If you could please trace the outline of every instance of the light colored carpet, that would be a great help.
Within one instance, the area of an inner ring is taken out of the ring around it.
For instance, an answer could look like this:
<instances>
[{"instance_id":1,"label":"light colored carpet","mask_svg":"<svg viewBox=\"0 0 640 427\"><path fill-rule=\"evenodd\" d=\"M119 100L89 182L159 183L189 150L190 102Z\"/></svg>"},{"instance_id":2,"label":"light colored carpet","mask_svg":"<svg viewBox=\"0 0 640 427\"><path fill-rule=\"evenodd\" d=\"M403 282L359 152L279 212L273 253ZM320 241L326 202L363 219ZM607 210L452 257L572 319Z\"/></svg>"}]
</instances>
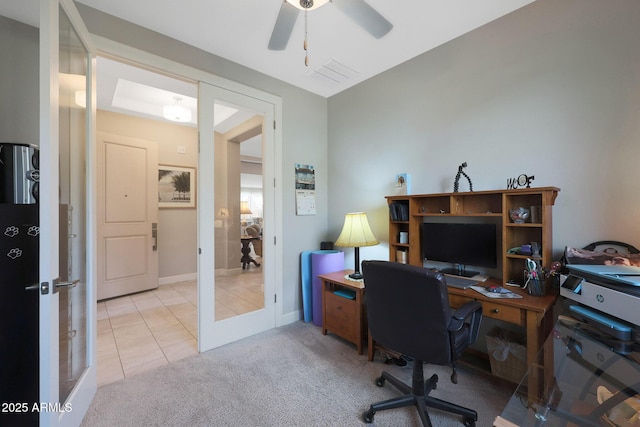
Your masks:
<instances>
[{"instance_id":1,"label":"light colored carpet","mask_svg":"<svg viewBox=\"0 0 640 427\"><path fill-rule=\"evenodd\" d=\"M371 403L398 396L399 392L388 383L382 388L373 383L383 369L409 382L412 368L386 365L379 353L373 362L368 362L366 355L358 355L354 346L332 335L322 336L321 329L309 323L296 322L156 369L100 388L83 422L82 427L120 426L365 426L360 417ZM491 426L495 417L501 413L515 387L496 378L462 366L458 368L458 384L450 383L451 368L426 365L425 378L436 372L439 377L438 388L432 392L433 396L476 409L479 415L478 427ZM377 412L372 426L421 426L420 421L414 409L407 408ZM434 410L430 410L433 426L462 426L461 417Z\"/></svg>"}]
</instances>

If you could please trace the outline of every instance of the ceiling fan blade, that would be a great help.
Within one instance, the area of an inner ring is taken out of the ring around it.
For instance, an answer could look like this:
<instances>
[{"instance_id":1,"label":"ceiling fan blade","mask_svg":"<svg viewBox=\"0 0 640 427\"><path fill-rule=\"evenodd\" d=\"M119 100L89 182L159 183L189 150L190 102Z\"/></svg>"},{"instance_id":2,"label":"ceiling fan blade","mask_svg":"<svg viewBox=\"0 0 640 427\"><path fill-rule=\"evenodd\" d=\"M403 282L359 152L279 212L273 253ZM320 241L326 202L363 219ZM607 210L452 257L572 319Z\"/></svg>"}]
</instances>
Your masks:
<instances>
[{"instance_id":1,"label":"ceiling fan blade","mask_svg":"<svg viewBox=\"0 0 640 427\"><path fill-rule=\"evenodd\" d=\"M367 3L363 0L332 0L333 5L335 6L343 12L359 25L373 36L379 39L388 33L394 26Z\"/></svg>"},{"instance_id":2,"label":"ceiling fan blade","mask_svg":"<svg viewBox=\"0 0 640 427\"><path fill-rule=\"evenodd\" d=\"M284 0L275 23L274 27L268 46L268 50L284 50L287 45L294 26L298 16L299 10Z\"/></svg>"}]
</instances>

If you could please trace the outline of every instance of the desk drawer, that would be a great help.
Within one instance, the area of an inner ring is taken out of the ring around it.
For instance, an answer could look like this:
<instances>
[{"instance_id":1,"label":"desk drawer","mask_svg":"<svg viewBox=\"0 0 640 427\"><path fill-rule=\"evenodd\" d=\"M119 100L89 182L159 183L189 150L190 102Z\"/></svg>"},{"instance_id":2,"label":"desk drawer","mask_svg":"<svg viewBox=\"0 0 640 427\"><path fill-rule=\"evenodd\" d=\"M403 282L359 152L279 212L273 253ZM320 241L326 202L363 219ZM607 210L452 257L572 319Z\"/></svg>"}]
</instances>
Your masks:
<instances>
[{"instance_id":1,"label":"desk drawer","mask_svg":"<svg viewBox=\"0 0 640 427\"><path fill-rule=\"evenodd\" d=\"M481 300L483 316L524 326L524 317L521 309L516 307L509 306L495 302ZM473 301L476 299L458 295L449 294L449 301L451 309L456 309L462 306L469 301Z\"/></svg>"},{"instance_id":2,"label":"desk drawer","mask_svg":"<svg viewBox=\"0 0 640 427\"><path fill-rule=\"evenodd\" d=\"M325 328L334 333L348 340L354 340L357 338L356 323L360 319L356 319L356 301L335 295L333 292L326 292L325 297L326 310L325 315Z\"/></svg>"},{"instance_id":3,"label":"desk drawer","mask_svg":"<svg viewBox=\"0 0 640 427\"><path fill-rule=\"evenodd\" d=\"M524 317L521 309L497 303L482 301L483 311L483 315L492 318L523 326L524 326Z\"/></svg>"},{"instance_id":4,"label":"desk drawer","mask_svg":"<svg viewBox=\"0 0 640 427\"><path fill-rule=\"evenodd\" d=\"M471 301L474 301L475 299L458 295L450 294L449 295L449 303L451 308L456 309Z\"/></svg>"}]
</instances>

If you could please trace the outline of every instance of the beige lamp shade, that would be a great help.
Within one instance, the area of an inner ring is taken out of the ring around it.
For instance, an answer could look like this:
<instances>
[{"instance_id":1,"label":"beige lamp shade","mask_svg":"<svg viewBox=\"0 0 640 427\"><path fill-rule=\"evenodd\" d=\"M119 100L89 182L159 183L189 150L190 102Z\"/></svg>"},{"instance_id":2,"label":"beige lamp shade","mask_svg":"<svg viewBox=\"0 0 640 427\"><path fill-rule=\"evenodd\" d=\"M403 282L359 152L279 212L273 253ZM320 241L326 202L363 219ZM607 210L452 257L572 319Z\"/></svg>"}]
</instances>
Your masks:
<instances>
[{"instance_id":1,"label":"beige lamp shade","mask_svg":"<svg viewBox=\"0 0 640 427\"><path fill-rule=\"evenodd\" d=\"M375 237L369 225L367 218L366 213L362 212L346 213L343 228L335 244L336 246L345 247L359 247L376 245L379 243Z\"/></svg>"},{"instance_id":2,"label":"beige lamp shade","mask_svg":"<svg viewBox=\"0 0 640 427\"><path fill-rule=\"evenodd\" d=\"M345 214L345 220L342 231L335 244L336 246L347 247L354 247L354 272L348 276L351 280L363 280L363 276L360 272L360 266L359 247L376 245L379 243L375 237L370 227L365 212L355 212Z\"/></svg>"},{"instance_id":3,"label":"beige lamp shade","mask_svg":"<svg viewBox=\"0 0 640 427\"><path fill-rule=\"evenodd\" d=\"M250 209L247 201L241 201L240 210L240 214L243 215L247 214L248 215L252 214L252 212Z\"/></svg>"}]
</instances>

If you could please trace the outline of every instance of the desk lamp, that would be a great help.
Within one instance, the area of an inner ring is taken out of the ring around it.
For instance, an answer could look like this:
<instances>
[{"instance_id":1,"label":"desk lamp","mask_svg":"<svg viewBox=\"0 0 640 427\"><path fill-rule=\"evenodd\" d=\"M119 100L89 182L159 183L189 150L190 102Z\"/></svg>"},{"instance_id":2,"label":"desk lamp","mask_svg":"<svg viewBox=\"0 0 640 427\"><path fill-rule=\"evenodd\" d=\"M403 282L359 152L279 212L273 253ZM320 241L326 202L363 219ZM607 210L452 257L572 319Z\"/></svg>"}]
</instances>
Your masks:
<instances>
[{"instance_id":1,"label":"desk lamp","mask_svg":"<svg viewBox=\"0 0 640 427\"><path fill-rule=\"evenodd\" d=\"M366 213L362 212L346 213L343 228L335 244L336 246L345 247L355 247L355 272L349 275L350 279L359 280L363 278L360 270L359 247L376 245L379 243L372 232L367 219Z\"/></svg>"},{"instance_id":2,"label":"desk lamp","mask_svg":"<svg viewBox=\"0 0 640 427\"><path fill-rule=\"evenodd\" d=\"M248 224L247 225L246 215L252 215L252 212L249 207L248 201L241 201L240 207L241 221L242 231L242 235L246 234L246 228Z\"/></svg>"},{"instance_id":3,"label":"desk lamp","mask_svg":"<svg viewBox=\"0 0 640 427\"><path fill-rule=\"evenodd\" d=\"M250 209L247 201L241 201L240 210L240 214L243 215L251 215L252 213L252 211Z\"/></svg>"}]
</instances>

